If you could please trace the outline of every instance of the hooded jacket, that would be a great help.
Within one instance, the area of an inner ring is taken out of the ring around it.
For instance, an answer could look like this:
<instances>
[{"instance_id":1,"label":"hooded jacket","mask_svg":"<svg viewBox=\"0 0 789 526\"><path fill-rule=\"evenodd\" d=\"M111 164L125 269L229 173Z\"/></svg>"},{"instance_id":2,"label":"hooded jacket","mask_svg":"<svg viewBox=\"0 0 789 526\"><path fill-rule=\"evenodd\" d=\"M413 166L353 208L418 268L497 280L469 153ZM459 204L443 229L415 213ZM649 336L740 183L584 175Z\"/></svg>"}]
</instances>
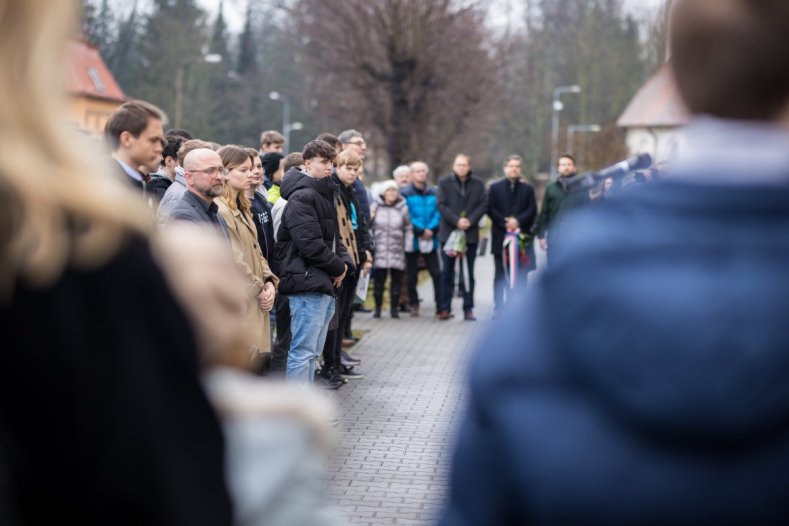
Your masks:
<instances>
[{"instance_id":1,"label":"hooded jacket","mask_svg":"<svg viewBox=\"0 0 789 526\"><path fill-rule=\"evenodd\" d=\"M330 177L319 179L312 178L294 168L286 174L282 186L282 197L287 200L278 232L274 260L276 273L280 278L279 292L288 295L312 292L334 295L335 291L331 278L342 275L347 264L350 271L354 270L353 263L339 238L335 203L337 188Z\"/></svg>"},{"instance_id":2,"label":"hooded jacket","mask_svg":"<svg viewBox=\"0 0 789 526\"><path fill-rule=\"evenodd\" d=\"M789 524L789 381L789 327L785 321L789 307L789 188L785 184L760 187L711 185L671 182L643 187L604 206L568 214L559 231L559 248L541 280L493 326L471 367L470 405L456 451L450 503L440 524Z\"/></svg>"}]
</instances>

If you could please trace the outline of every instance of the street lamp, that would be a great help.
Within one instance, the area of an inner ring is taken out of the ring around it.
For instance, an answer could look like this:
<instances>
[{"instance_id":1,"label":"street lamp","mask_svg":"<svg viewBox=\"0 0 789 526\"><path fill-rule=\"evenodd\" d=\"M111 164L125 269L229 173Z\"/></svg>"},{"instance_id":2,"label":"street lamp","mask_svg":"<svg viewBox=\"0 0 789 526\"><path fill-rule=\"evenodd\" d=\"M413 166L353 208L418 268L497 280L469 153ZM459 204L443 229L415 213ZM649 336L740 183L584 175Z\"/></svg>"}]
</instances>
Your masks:
<instances>
[{"instance_id":1,"label":"street lamp","mask_svg":"<svg viewBox=\"0 0 789 526\"><path fill-rule=\"evenodd\" d=\"M582 88L576 84L571 86L562 86L558 87L553 90L553 100L552 107L553 111L552 130L551 168L551 175L554 180L557 175L558 148L559 134L559 114L565 108L560 98L562 93L580 93Z\"/></svg>"},{"instance_id":2,"label":"street lamp","mask_svg":"<svg viewBox=\"0 0 789 526\"><path fill-rule=\"evenodd\" d=\"M189 64L202 62L212 64L217 64L222 62L222 55L213 53L214 54L206 54L202 55L198 58L187 59L180 64L175 76L175 103L174 128L181 128L182 112L183 86L186 66Z\"/></svg>"},{"instance_id":3,"label":"street lamp","mask_svg":"<svg viewBox=\"0 0 789 526\"><path fill-rule=\"evenodd\" d=\"M290 122L290 102L287 97L276 91L269 92L269 99L276 101L281 101L283 104L283 109L282 132L286 140L283 152L286 156L289 152L290 138L290 131L297 131L303 129L302 123L298 122Z\"/></svg>"},{"instance_id":4,"label":"street lamp","mask_svg":"<svg viewBox=\"0 0 789 526\"><path fill-rule=\"evenodd\" d=\"M567 132L568 136L567 145L567 150L569 154L573 154L573 135L576 133L586 132L587 133L598 133L601 131L601 127L598 125L569 125Z\"/></svg>"}]
</instances>

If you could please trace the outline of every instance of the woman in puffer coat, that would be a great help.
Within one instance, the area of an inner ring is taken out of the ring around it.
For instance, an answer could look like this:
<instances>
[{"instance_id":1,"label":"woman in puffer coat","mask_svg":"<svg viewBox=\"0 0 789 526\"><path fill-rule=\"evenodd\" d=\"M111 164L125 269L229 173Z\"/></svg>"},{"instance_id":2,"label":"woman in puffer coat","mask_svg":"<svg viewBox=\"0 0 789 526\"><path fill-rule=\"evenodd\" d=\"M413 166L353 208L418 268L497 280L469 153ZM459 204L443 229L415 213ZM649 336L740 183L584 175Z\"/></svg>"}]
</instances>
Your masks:
<instances>
[{"instance_id":1,"label":"woman in puffer coat","mask_svg":"<svg viewBox=\"0 0 789 526\"><path fill-rule=\"evenodd\" d=\"M375 201L371 207L372 220L371 225L374 240L375 252L374 262L375 274L374 282L375 318L380 318L384 287L388 275L391 275L390 288L390 305L392 318L399 318L398 307L400 292L400 287L405 266L405 244L406 232L411 229L410 220L406 203L399 193L397 184L391 180L384 183L381 187L380 198Z\"/></svg>"}]
</instances>

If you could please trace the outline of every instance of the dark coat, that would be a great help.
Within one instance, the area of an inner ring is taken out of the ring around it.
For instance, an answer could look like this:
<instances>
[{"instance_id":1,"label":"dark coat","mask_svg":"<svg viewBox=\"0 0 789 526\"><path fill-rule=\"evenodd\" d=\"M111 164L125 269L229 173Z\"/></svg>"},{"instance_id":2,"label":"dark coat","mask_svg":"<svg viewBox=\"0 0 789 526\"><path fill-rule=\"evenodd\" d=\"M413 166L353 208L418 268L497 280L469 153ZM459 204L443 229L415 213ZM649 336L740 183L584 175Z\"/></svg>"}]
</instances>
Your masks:
<instances>
[{"instance_id":1,"label":"dark coat","mask_svg":"<svg viewBox=\"0 0 789 526\"><path fill-rule=\"evenodd\" d=\"M556 180L547 185L543 198L537 225L536 232L539 238L544 238L548 236L549 230L554 229L560 224L563 219L565 213L581 207L590 202L588 191L584 190L579 191L569 192L565 189L560 180Z\"/></svg>"},{"instance_id":2,"label":"dark coat","mask_svg":"<svg viewBox=\"0 0 789 526\"><path fill-rule=\"evenodd\" d=\"M361 213L365 218L368 224L371 222L371 215L370 211L371 205L369 196L366 188L361 180L357 178L354 182L352 186L357 198Z\"/></svg>"},{"instance_id":3,"label":"dark coat","mask_svg":"<svg viewBox=\"0 0 789 526\"><path fill-rule=\"evenodd\" d=\"M275 242L271 209L271 204L260 194L256 192L251 203L251 210L257 233L258 243L265 259L269 262L273 256L274 252Z\"/></svg>"},{"instance_id":4,"label":"dark coat","mask_svg":"<svg viewBox=\"0 0 789 526\"><path fill-rule=\"evenodd\" d=\"M137 239L129 241L111 261L91 271L69 269L53 284L37 290L19 281L11 299L0 302L0 329L4 339L0 356L0 448L5 464L8 488L0 481L4 496L11 494L22 524L143 525L231 525L231 507L224 483L223 439L217 417L201 387L197 346L189 322L172 295L145 242Z\"/></svg>"},{"instance_id":5,"label":"dark coat","mask_svg":"<svg viewBox=\"0 0 789 526\"><path fill-rule=\"evenodd\" d=\"M472 362L469 406L456 451L450 502L440 525L545 524L653 524L658 525L789 524L789 382L789 327L785 321L789 307L789 187L706 186L668 181L640 188L600 206L570 214L559 233L559 248L541 280L492 327Z\"/></svg>"},{"instance_id":6,"label":"dark coat","mask_svg":"<svg viewBox=\"0 0 789 526\"><path fill-rule=\"evenodd\" d=\"M173 184L173 181L164 176L155 175L151 177L150 181L147 186L151 193L156 197L157 201L161 201L168 188Z\"/></svg>"},{"instance_id":7,"label":"dark coat","mask_svg":"<svg viewBox=\"0 0 789 526\"><path fill-rule=\"evenodd\" d=\"M346 265L353 271L353 263L340 240L338 233L335 202L337 187L330 178L315 179L295 169L287 174L282 185L282 197L287 200L277 238L274 273L280 277L279 292L288 295L311 292L334 295L335 291L331 278L342 275Z\"/></svg>"},{"instance_id":8,"label":"dark coat","mask_svg":"<svg viewBox=\"0 0 789 526\"><path fill-rule=\"evenodd\" d=\"M491 249L494 256L500 256L506 229L505 225L507 217L515 217L518 221L522 232L530 235L535 219L537 210L534 191L531 185L518 181L512 184L505 178L491 185L488 190L488 206L487 213L492 222L491 235ZM532 247L532 261L534 261L533 246Z\"/></svg>"},{"instance_id":9,"label":"dark coat","mask_svg":"<svg viewBox=\"0 0 789 526\"><path fill-rule=\"evenodd\" d=\"M208 204L193 192L187 190L181 199L171 211L169 221L187 221L197 223L205 223L215 225L222 233L225 238L229 239L228 228L223 218L218 213L218 207L214 202Z\"/></svg>"},{"instance_id":10,"label":"dark coat","mask_svg":"<svg viewBox=\"0 0 789 526\"><path fill-rule=\"evenodd\" d=\"M439 236L441 243L445 243L452 231L456 229L457 222L463 217L468 218L472 225L466 232L467 243L477 243L479 239L479 229L478 224L480 220L486 213L487 203L484 181L470 173L465 183L461 183L456 174L452 173L441 178L438 185L437 201L441 219Z\"/></svg>"}]
</instances>

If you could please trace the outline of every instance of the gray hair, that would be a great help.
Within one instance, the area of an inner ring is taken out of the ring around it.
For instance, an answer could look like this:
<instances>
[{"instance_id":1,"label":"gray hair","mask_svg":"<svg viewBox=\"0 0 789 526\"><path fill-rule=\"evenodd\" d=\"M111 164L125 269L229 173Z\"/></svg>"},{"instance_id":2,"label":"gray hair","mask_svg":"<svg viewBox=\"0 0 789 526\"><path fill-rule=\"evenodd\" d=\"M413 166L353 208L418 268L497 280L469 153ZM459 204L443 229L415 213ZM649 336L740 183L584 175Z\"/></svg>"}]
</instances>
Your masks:
<instances>
[{"instance_id":1,"label":"gray hair","mask_svg":"<svg viewBox=\"0 0 789 526\"><path fill-rule=\"evenodd\" d=\"M363 134L355 129L349 129L340 133L337 138L342 144L348 144L354 139L358 137L363 138Z\"/></svg>"},{"instance_id":2,"label":"gray hair","mask_svg":"<svg viewBox=\"0 0 789 526\"><path fill-rule=\"evenodd\" d=\"M406 165L399 165L393 172L393 178L397 178L402 175L407 173L410 174L412 170L411 170L410 166Z\"/></svg>"}]
</instances>

